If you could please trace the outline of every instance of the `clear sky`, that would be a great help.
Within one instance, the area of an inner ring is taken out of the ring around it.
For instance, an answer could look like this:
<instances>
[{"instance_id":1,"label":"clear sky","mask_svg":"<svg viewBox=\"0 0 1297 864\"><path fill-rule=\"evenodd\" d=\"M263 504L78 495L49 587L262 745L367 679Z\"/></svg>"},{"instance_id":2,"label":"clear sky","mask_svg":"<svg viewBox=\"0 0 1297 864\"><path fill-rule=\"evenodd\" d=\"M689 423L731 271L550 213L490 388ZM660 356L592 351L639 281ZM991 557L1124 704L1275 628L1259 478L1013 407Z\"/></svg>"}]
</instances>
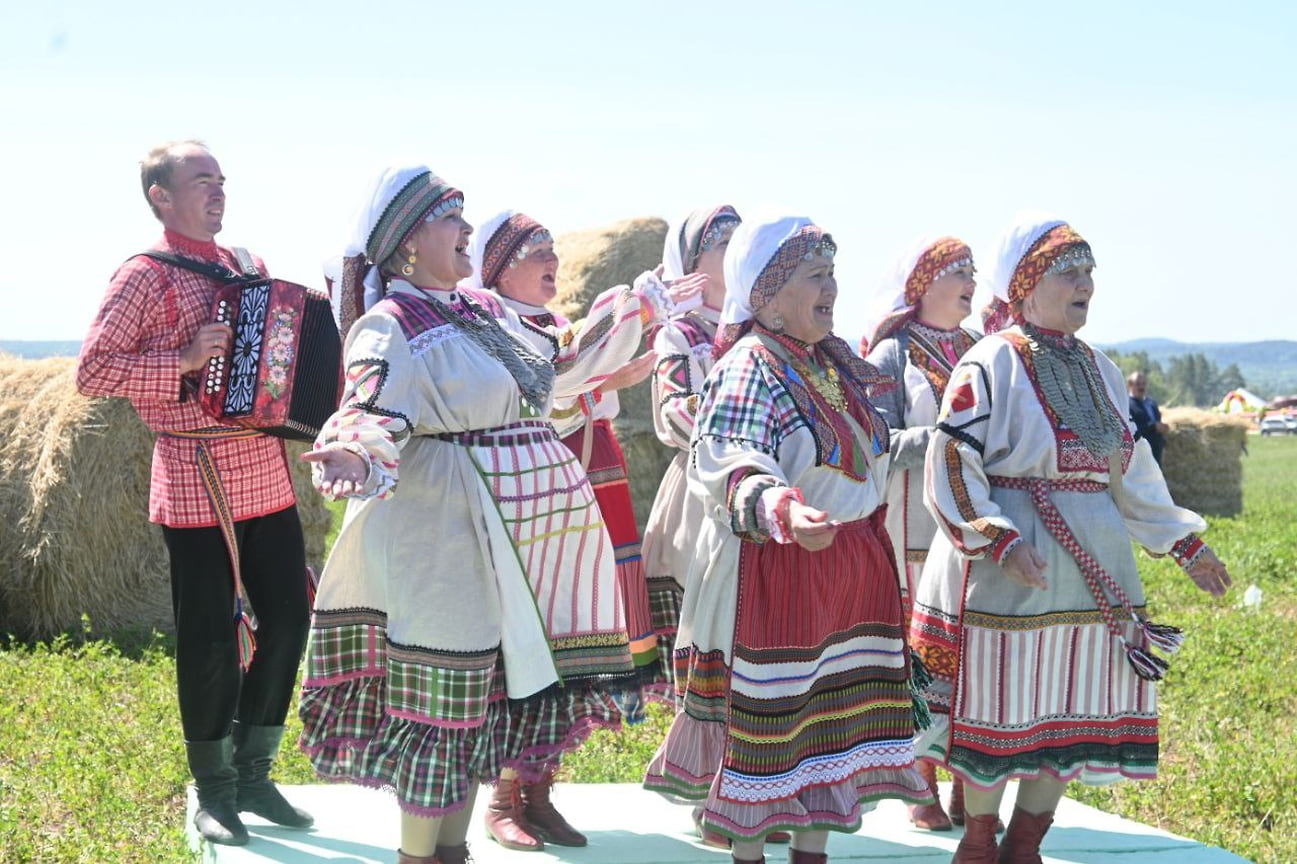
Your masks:
<instances>
[{"instance_id":1,"label":"clear sky","mask_svg":"<svg viewBox=\"0 0 1297 864\"><path fill-rule=\"evenodd\" d=\"M1297 340L1297 305L1290 276L1297 222L1297 4L1286 2L814 2L481 2L156 3L133 0L0 0L0 304L0 339L78 339L84 334L114 267L160 233L138 186L138 160L157 141L182 137L205 139L228 177L224 244L251 247L283 278L320 285L320 261L339 253L364 184L386 160L417 158L466 192L471 222L504 207L524 210L560 234L634 216L676 217L701 204L780 205L809 216L834 234L839 244L837 331L854 337L886 267L913 237L933 232L965 237L988 270L992 241L1019 208L1047 209L1067 219L1092 242L1098 263L1096 301L1083 336L1099 343L1154 336L1191 341Z\"/></svg>"}]
</instances>

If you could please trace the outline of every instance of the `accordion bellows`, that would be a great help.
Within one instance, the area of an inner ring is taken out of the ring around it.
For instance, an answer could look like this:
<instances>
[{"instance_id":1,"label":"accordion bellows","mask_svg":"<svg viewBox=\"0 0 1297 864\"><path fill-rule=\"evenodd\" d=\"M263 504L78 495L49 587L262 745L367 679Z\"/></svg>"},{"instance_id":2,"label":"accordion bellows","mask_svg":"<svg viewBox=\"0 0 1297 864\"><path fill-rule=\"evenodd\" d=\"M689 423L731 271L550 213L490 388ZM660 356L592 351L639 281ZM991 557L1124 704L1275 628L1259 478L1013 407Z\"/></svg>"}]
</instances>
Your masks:
<instances>
[{"instance_id":1,"label":"accordion bellows","mask_svg":"<svg viewBox=\"0 0 1297 864\"><path fill-rule=\"evenodd\" d=\"M230 325L234 332L232 349L228 357L210 359L199 396L206 411L216 419L253 428L276 437L312 441L338 406L342 392L342 345L328 299L323 293L283 280L269 279L228 285L219 290L213 304L213 320Z\"/></svg>"}]
</instances>

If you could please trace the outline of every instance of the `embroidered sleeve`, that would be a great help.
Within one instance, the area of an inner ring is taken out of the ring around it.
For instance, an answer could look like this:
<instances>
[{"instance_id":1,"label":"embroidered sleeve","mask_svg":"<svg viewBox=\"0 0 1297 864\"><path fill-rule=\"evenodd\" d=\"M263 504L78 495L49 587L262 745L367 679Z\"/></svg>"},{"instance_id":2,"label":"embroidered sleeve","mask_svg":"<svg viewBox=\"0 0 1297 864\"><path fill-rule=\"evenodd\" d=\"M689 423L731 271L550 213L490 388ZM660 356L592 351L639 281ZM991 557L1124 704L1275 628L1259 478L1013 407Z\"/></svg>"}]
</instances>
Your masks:
<instances>
[{"instance_id":1,"label":"embroidered sleeve","mask_svg":"<svg viewBox=\"0 0 1297 864\"><path fill-rule=\"evenodd\" d=\"M164 286L161 270L142 258L135 258L123 265L113 277L81 349L76 376L78 390L87 396L124 397L137 402L182 402L180 350L144 351L142 347L144 329L160 301Z\"/></svg>"},{"instance_id":2,"label":"embroidered sleeve","mask_svg":"<svg viewBox=\"0 0 1297 864\"><path fill-rule=\"evenodd\" d=\"M938 525L962 554L973 559L989 557L1000 563L1020 538L1017 528L990 497L990 485L982 462L986 429L993 411L991 372L979 363L963 362L956 367L944 397L925 463L925 503L937 518Z\"/></svg>"},{"instance_id":3,"label":"embroidered sleeve","mask_svg":"<svg viewBox=\"0 0 1297 864\"><path fill-rule=\"evenodd\" d=\"M560 401L596 388L637 354L648 327L662 318L649 296L637 287L622 285L605 290L594 301L583 320L557 327L554 334L559 346L554 361L556 376L554 391L556 400Z\"/></svg>"},{"instance_id":4,"label":"embroidered sleeve","mask_svg":"<svg viewBox=\"0 0 1297 864\"><path fill-rule=\"evenodd\" d=\"M785 489L791 486L780 458L780 444L802 423L791 398L764 365L749 352L738 355L731 353L704 385L694 433L691 468L706 490L708 498L727 513L732 532L743 538L762 543L771 536L770 512L774 499L768 500L763 510L762 502L767 491Z\"/></svg>"},{"instance_id":5,"label":"embroidered sleeve","mask_svg":"<svg viewBox=\"0 0 1297 864\"><path fill-rule=\"evenodd\" d=\"M699 389L706 374L697 353L680 327L674 324L667 324L658 331L654 340L654 351L658 357L652 380L655 431L662 444L680 449L688 449L699 404Z\"/></svg>"},{"instance_id":6,"label":"embroidered sleeve","mask_svg":"<svg viewBox=\"0 0 1297 864\"><path fill-rule=\"evenodd\" d=\"M674 303L667 292L667 288L658 275L652 271L645 271L636 278L633 288L641 299L641 320L645 327L667 320L671 314L677 311Z\"/></svg>"},{"instance_id":7,"label":"embroidered sleeve","mask_svg":"<svg viewBox=\"0 0 1297 864\"><path fill-rule=\"evenodd\" d=\"M356 498L388 497L396 487L399 477L399 453L408 441L418 415L416 400L418 389L414 382L414 362L406 342L395 322L379 316L368 316L354 327L348 350L344 391L340 407L328 420L316 439L315 448L342 447L364 458L369 466L367 480ZM312 470L316 484L322 481L322 467L317 463ZM383 332L389 323L391 332Z\"/></svg>"},{"instance_id":8,"label":"embroidered sleeve","mask_svg":"<svg viewBox=\"0 0 1297 864\"><path fill-rule=\"evenodd\" d=\"M1172 548L1170 553L1178 565L1186 571L1190 570L1208 547L1196 534L1190 533L1175 544Z\"/></svg>"}]
</instances>

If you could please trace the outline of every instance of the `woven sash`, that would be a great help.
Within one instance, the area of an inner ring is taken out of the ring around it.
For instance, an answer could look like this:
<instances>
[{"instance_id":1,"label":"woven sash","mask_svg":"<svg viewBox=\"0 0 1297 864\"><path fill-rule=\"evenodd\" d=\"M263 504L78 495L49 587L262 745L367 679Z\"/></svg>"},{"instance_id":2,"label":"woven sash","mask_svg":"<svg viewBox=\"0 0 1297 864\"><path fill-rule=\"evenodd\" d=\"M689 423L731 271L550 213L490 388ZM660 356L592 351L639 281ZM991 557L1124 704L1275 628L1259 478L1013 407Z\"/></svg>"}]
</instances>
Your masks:
<instances>
[{"instance_id":1,"label":"woven sash","mask_svg":"<svg viewBox=\"0 0 1297 864\"><path fill-rule=\"evenodd\" d=\"M1175 653L1184 638L1179 628L1153 623L1137 616L1132 602L1120 585L1089 552L1083 548L1051 499L1051 492L1103 493L1108 490L1107 484L1086 480L1048 480L1041 478L990 476L988 480L992 486L1028 491L1046 529L1077 563L1107 628L1125 647L1128 661L1140 677L1149 680L1160 680L1168 667L1168 663L1146 650L1153 645L1168 653ZM1108 599L1108 591L1116 598L1119 607L1125 609L1144 637L1144 645L1131 645L1118 626L1113 606Z\"/></svg>"},{"instance_id":2,"label":"woven sash","mask_svg":"<svg viewBox=\"0 0 1297 864\"><path fill-rule=\"evenodd\" d=\"M229 555L234 585L234 601L233 616L238 645L240 666L245 673L250 666L256 649L255 633L257 622L241 578L240 559L233 517L228 498L217 467L205 442L247 439L264 434L256 430L225 427L207 427L195 430L167 431L160 433L169 437L196 441L196 461L204 486L217 517L219 526Z\"/></svg>"}]
</instances>

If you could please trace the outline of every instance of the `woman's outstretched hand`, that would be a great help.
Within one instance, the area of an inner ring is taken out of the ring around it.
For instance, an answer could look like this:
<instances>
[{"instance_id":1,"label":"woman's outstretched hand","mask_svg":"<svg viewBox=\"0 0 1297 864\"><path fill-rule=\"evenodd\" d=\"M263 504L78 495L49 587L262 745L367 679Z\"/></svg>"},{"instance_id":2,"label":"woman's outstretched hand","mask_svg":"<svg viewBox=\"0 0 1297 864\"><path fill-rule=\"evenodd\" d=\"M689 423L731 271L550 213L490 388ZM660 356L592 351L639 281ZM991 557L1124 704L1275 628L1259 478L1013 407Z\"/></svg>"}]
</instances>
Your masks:
<instances>
[{"instance_id":1,"label":"woman's outstretched hand","mask_svg":"<svg viewBox=\"0 0 1297 864\"><path fill-rule=\"evenodd\" d=\"M1187 571L1190 578L1199 588L1215 597L1224 596L1232 582L1226 567L1215 554L1213 550L1207 547Z\"/></svg>"},{"instance_id":2,"label":"woman's outstretched hand","mask_svg":"<svg viewBox=\"0 0 1297 864\"><path fill-rule=\"evenodd\" d=\"M301 459L306 462L320 465L324 476L317 488L320 493L334 500L359 493L363 487L368 474L368 465L362 457L342 447L332 446L303 453Z\"/></svg>"}]
</instances>

